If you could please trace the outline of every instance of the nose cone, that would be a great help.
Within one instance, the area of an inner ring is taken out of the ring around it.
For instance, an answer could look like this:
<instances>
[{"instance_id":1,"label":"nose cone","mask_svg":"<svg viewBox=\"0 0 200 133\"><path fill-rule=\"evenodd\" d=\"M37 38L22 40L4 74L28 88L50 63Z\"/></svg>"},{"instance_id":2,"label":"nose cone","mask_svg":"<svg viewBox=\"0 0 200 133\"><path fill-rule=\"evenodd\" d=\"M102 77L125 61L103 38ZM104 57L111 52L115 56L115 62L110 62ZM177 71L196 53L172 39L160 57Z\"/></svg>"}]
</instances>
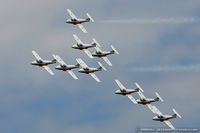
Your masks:
<instances>
[{"instance_id":1,"label":"nose cone","mask_svg":"<svg viewBox=\"0 0 200 133\"><path fill-rule=\"evenodd\" d=\"M159 118L156 116L152 118L154 119L152 120L157 120Z\"/></svg>"},{"instance_id":2,"label":"nose cone","mask_svg":"<svg viewBox=\"0 0 200 133\"><path fill-rule=\"evenodd\" d=\"M62 67L60 66L56 66L55 69L60 69Z\"/></svg>"},{"instance_id":3,"label":"nose cone","mask_svg":"<svg viewBox=\"0 0 200 133\"><path fill-rule=\"evenodd\" d=\"M76 44L75 44L71 46L73 47L71 48L77 48Z\"/></svg>"},{"instance_id":4,"label":"nose cone","mask_svg":"<svg viewBox=\"0 0 200 133\"><path fill-rule=\"evenodd\" d=\"M67 19L66 22L67 23L71 22L71 20L69 19Z\"/></svg>"}]
</instances>

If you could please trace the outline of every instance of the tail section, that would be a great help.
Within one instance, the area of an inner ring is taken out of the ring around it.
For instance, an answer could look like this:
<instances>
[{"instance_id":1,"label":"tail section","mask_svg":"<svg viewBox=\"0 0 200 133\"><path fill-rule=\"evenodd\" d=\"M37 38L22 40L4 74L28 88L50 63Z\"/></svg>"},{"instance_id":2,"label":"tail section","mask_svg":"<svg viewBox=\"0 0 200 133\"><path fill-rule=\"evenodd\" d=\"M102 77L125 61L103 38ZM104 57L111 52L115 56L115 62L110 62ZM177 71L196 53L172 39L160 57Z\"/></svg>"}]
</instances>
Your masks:
<instances>
[{"instance_id":1,"label":"tail section","mask_svg":"<svg viewBox=\"0 0 200 133\"><path fill-rule=\"evenodd\" d=\"M78 63L74 66L79 67L80 67L80 64Z\"/></svg>"},{"instance_id":2,"label":"tail section","mask_svg":"<svg viewBox=\"0 0 200 133\"><path fill-rule=\"evenodd\" d=\"M99 43L97 42L95 38L91 39L94 41L91 43L95 43L98 47L101 47Z\"/></svg>"},{"instance_id":3,"label":"tail section","mask_svg":"<svg viewBox=\"0 0 200 133\"><path fill-rule=\"evenodd\" d=\"M114 53L119 54L119 53L113 45L111 45L112 50L111 53Z\"/></svg>"},{"instance_id":4,"label":"tail section","mask_svg":"<svg viewBox=\"0 0 200 133\"><path fill-rule=\"evenodd\" d=\"M144 91L138 83L135 83L136 87L137 87L136 90L140 90L141 92L145 92Z\"/></svg>"},{"instance_id":5,"label":"tail section","mask_svg":"<svg viewBox=\"0 0 200 133\"><path fill-rule=\"evenodd\" d=\"M97 44L94 42L92 42L92 46L95 47L96 47Z\"/></svg>"},{"instance_id":6,"label":"tail section","mask_svg":"<svg viewBox=\"0 0 200 133\"><path fill-rule=\"evenodd\" d=\"M52 64L56 63L57 61L58 60L54 59L52 60Z\"/></svg>"},{"instance_id":7,"label":"tail section","mask_svg":"<svg viewBox=\"0 0 200 133\"><path fill-rule=\"evenodd\" d=\"M94 22L94 20L89 13L86 13L86 14L88 18L85 20L89 21Z\"/></svg>"},{"instance_id":8,"label":"tail section","mask_svg":"<svg viewBox=\"0 0 200 133\"><path fill-rule=\"evenodd\" d=\"M156 92L155 93L156 94L158 101L159 99L162 103L164 101L160 95Z\"/></svg>"},{"instance_id":9,"label":"tail section","mask_svg":"<svg viewBox=\"0 0 200 133\"><path fill-rule=\"evenodd\" d=\"M103 68L104 71L108 71L107 70L99 61L98 63L100 67L97 69L102 70Z\"/></svg>"},{"instance_id":10,"label":"tail section","mask_svg":"<svg viewBox=\"0 0 200 133\"><path fill-rule=\"evenodd\" d=\"M174 109L172 109L174 113L173 116L174 117L176 118L177 115L179 118L182 118L180 114L173 108Z\"/></svg>"}]
</instances>

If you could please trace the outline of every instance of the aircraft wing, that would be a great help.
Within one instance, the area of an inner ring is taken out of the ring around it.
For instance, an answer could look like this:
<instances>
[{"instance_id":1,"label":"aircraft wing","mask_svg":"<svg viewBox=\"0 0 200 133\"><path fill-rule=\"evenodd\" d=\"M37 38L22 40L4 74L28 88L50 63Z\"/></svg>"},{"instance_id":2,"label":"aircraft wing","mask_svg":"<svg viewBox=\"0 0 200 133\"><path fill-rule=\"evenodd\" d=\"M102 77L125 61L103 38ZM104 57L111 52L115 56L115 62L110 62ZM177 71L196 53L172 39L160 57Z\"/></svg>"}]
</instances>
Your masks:
<instances>
[{"instance_id":1,"label":"aircraft wing","mask_svg":"<svg viewBox=\"0 0 200 133\"><path fill-rule=\"evenodd\" d=\"M55 55L52 56L62 65L66 65L66 63L59 57L61 56Z\"/></svg>"},{"instance_id":2,"label":"aircraft wing","mask_svg":"<svg viewBox=\"0 0 200 133\"><path fill-rule=\"evenodd\" d=\"M112 64L107 57L102 57L103 60L110 66L112 66Z\"/></svg>"},{"instance_id":3,"label":"aircraft wing","mask_svg":"<svg viewBox=\"0 0 200 133\"><path fill-rule=\"evenodd\" d=\"M80 29L85 33L88 33L82 24L77 24Z\"/></svg>"},{"instance_id":4,"label":"aircraft wing","mask_svg":"<svg viewBox=\"0 0 200 133\"><path fill-rule=\"evenodd\" d=\"M81 64L79 65L83 68L89 68L84 61L80 58L79 58L75 60L79 63L77 64Z\"/></svg>"},{"instance_id":5,"label":"aircraft wing","mask_svg":"<svg viewBox=\"0 0 200 133\"><path fill-rule=\"evenodd\" d=\"M138 104L137 103L133 96L129 94L130 95L126 95L134 104Z\"/></svg>"},{"instance_id":6,"label":"aircraft wing","mask_svg":"<svg viewBox=\"0 0 200 133\"><path fill-rule=\"evenodd\" d=\"M88 49L83 49L83 50L90 58L94 58L91 53Z\"/></svg>"},{"instance_id":7,"label":"aircraft wing","mask_svg":"<svg viewBox=\"0 0 200 133\"><path fill-rule=\"evenodd\" d=\"M174 127L169 120L165 120L167 121L164 121L166 125L167 125L172 129L176 129Z\"/></svg>"},{"instance_id":8,"label":"aircraft wing","mask_svg":"<svg viewBox=\"0 0 200 133\"><path fill-rule=\"evenodd\" d=\"M76 34L73 34L74 39L75 39L78 44L83 44L83 43L78 37Z\"/></svg>"},{"instance_id":9,"label":"aircraft wing","mask_svg":"<svg viewBox=\"0 0 200 133\"><path fill-rule=\"evenodd\" d=\"M68 73L75 79L79 79L77 77L72 70L68 70Z\"/></svg>"},{"instance_id":10,"label":"aircraft wing","mask_svg":"<svg viewBox=\"0 0 200 133\"><path fill-rule=\"evenodd\" d=\"M154 109L153 105L149 104L146 104L149 109L154 113L156 113Z\"/></svg>"},{"instance_id":11,"label":"aircraft wing","mask_svg":"<svg viewBox=\"0 0 200 133\"><path fill-rule=\"evenodd\" d=\"M48 74L54 75L54 74L51 69L47 66L43 66L43 68L44 68L50 73Z\"/></svg>"},{"instance_id":12,"label":"aircraft wing","mask_svg":"<svg viewBox=\"0 0 200 133\"><path fill-rule=\"evenodd\" d=\"M136 92L139 94L140 98L145 99L147 98L144 96L144 94L140 91Z\"/></svg>"},{"instance_id":13,"label":"aircraft wing","mask_svg":"<svg viewBox=\"0 0 200 133\"><path fill-rule=\"evenodd\" d=\"M151 109L149 109L153 111L152 112L160 116L164 115L160 112L160 110L155 106L151 105Z\"/></svg>"},{"instance_id":14,"label":"aircraft wing","mask_svg":"<svg viewBox=\"0 0 200 133\"><path fill-rule=\"evenodd\" d=\"M71 17L73 19L77 19L77 18L74 14L70 9L67 9L67 11Z\"/></svg>"},{"instance_id":15,"label":"aircraft wing","mask_svg":"<svg viewBox=\"0 0 200 133\"><path fill-rule=\"evenodd\" d=\"M94 47L97 52L101 52L103 51L99 48L98 43L94 42L98 45L95 47Z\"/></svg>"},{"instance_id":16,"label":"aircraft wing","mask_svg":"<svg viewBox=\"0 0 200 133\"><path fill-rule=\"evenodd\" d=\"M126 90L126 86L125 88L124 86L119 80L115 80L115 81L121 90Z\"/></svg>"},{"instance_id":17,"label":"aircraft wing","mask_svg":"<svg viewBox=\"0 0 200 133\"><path fill-rule=\"evenodd\" d=\"M34 51L32 51L32 53L37 60L42 60L42 58Z\"/></svg>"},{"instance_id":18,"label":"aircraft wing","mask_svg":"<svg viewBox=\"0 0 200 133\"><path fill-rule=\"evenodd\" d=\"M90 74L97 82L101 82L97 76L93 73L90 73Z\"/></svg>"}]
</instances>

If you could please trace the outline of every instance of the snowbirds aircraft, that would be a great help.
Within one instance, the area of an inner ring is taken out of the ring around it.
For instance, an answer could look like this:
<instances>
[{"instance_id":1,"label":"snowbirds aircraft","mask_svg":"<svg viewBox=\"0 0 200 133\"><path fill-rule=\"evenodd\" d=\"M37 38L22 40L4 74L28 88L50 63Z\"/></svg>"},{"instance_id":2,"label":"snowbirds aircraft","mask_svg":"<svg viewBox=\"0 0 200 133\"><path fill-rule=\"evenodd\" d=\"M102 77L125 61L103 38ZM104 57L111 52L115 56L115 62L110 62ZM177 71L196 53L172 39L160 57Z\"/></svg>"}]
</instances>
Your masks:
<instances>
[{"instance_id":1,"label":"snowbirds aircraft","mask_svg":"<svg viewBox=\"0 0 200 133\"><path fill-rule=\"evenodd\" d=\"M153 113L153 109L151 108L153 108L151 104L151 103L160 101L163 102L164 101L158 93L156 91L155 93L157 97L153 99L151 98L146 98L142 92L140 91L137 92L140 97L140 99L138 99L134 102L137 104L139 104L146 105ZM141 86L137 83L135 83L135 84L137 88L141 88Z\"/></svg>"},{"instance_id":2,"label":"snowbirds aircraft","mask_svg":"<svg viewBox=\"0 0 200 133\"><path fill-rule=\"evenodd\" d=\"M91 48L95 47L100 44L97 44L95 38L91 39L93 40L91 44L87 44L82 42L78 37L76 34L73 34L74 39L76 40L77 44L74 44L72 47L72 48L82 50L91 58L93 58L92 54L91 53L88 49Z\"/></svg>"},{"instance_id":3,"label":"snowbirds aircraft","mask_svg":"<svg viewBox=\"0 0 200 133\"><path fill-rule=\"evenodd\" d=\"M143 92L142 88L138 88L138 87L134 89L127 89L119 80L115 80L115 81L119 87L120 89L121 90L116 90L115 93L116 94L124 96L126 96L135 104L137 104L136 101L131 94L134 93L139 92L137 91L142 91Z\"/></svg>"},{"instance_id":4,"label":"snowbirds aircraft","mask_svg":"<svg viewBox=\"0 0 200 133\"><path fill-rule=\"evenodd\" d=\"M102 71L103 68L106 72L106 69L105 68L99 61L98 63L100 67L98 68L96 68L88 67L84 61L80 58L79 58L75 60L79 63L77 64L80 64L81 69L80 69L77 71L81 73L90 74L97 82L101 82L99 78L94 74L94 72L101 71Z\"/></svg>"},{"instance_id":5,"label":"snowbirds aircraft","mask_svg":"<svg viewBox=\"0 0 200 133\"><path fill-rule=\"evenodd\" d=\"M157 114L157 116L153 117L153 120L163 122L167 125L172 129L176 129L174 127L169 120L172 119L176 118L178 115L179 118L183 118L181 116L174 108L172 109L174 114L170 115L163 115L160 111L156 106L152 106L153 108L153 113Z\"/></svg>"},{"instance_id":6,"label":"snowbirds aircraft","mask_svg":"<svg viewBox=\"0 0 200 133\"><path fill-rule=\"evenodd\" d=\"M76 17L73 12L69 9L67 9L67 11L71 17L71 19L68 19L66 22L66 23L76 25L85 33L87 33L86 29L83 27L82 23L88 22L92 21L90 22L94 22L94 20L90 15L89 13L86 13L87 17L86 19L81 19Z\"/></svg>"},{"instance_id":7,"label":"snowbirds aircraft","mask_svg":"<svg viewBox=\"0 0 200 133\"><path fill-rule=\"evenodd\" d=\"M48 66L49 64L53 64L57 62L56 61L54 58L52 61L48 60L44 60L34 51L32 51L32 53L36 59L34 62L33 60L31 64L34 65L41 67L42 67L48 71L50 73L48 74L54 75L54 74L50 68Z\"/></svg>"},{"instance_id":8,"label":"snowbirds aircraft","mask_svg":"<svg viewBox=\"0 0 200 133\"><path fill-rule=\"evenodd\" d=\"M113 50L109 51L103 51L99 48L100 44L95 40L92 40L97 44L97 48L96 46L95 49L96 51L92 53L93 58L94 57L98 57L101 58L110 66L112 66L112 64L107 57L109 55L114 54L116 54L114 53L119 54L119 53L115 48L112 44L111 46L111 49Z\"/></svg>"},{"instance_id":9,"label":"snowbirds aircraft","mask_svg":"<svg viewBox=\"0 0 200 133\"><path fill-rule=\"evenodd\" d=\"M73 69L79 68L80 65L79 64L73 65L69 65L64 62L60 56L56 55L53 54L54 59L56 59L56 61L61 65L56 66L55 70L56 69L59 70L66 71L75 79L79 79L77 77L72 70Z\"/></svg>"}]
</instances>

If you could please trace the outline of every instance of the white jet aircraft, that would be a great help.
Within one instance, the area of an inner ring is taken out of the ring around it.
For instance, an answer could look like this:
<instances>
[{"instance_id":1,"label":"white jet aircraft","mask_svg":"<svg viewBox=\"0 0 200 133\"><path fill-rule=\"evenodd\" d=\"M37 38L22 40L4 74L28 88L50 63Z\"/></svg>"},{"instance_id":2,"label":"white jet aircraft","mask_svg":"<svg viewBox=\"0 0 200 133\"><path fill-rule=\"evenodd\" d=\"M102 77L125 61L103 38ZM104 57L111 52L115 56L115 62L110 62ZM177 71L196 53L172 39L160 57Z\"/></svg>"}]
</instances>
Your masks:
<instances>
[{"instance_id":1,"label":"white jet aircraft","mask_svg":"<svg viewBox=\"0 0 200 133\"><path fill-rule=\"evenodd\" d=\"M110 66L112 66L112 64L107 57L108 55L115 54L113 53L119 54L119 53L112 44L111 46L112 50L110 51L102 51L99 47L95 47L95 49L96 51L92 53L93 58L94 57L98 57L101 58ZM92 40L98 45L96 46L100 46L100 45L96 40Z\"/></svg>"},{"instance_id":2,"label":"white jet aircraft","mask_svg":"<svg viewBox=\"0 0 200 133\"><path fill-rule=\"evenodd\" d=\"M171 129L176 129L174 127L169 120L177 117L178 116L180 118L182 118L180 114L174 109L172 109L174 114L170 115L163 115L160 111L156 106L152 106L153 108L153 113L157 114L157 116L153 117L153 120L163 122L168 125Z\"/></svg>"},{"instance_id":3,"label":"white jet aircraft","mask_svg":"<svg viewBox=\"0 0 200 133\"><path fill-rule=\"evenodd\" d=\"M66 23L71 24L77 25L84 33L87 33L86 29L83 27L82 23L88 22L92 21L90 22L94 22L93 18L88 14L90 13L86 13L86 14L88 18L84 19L80 19L75 16L73 12L72 14L72 11L69 9L67 9L68 12L71 17L71 19L68 19L66 22Z\"/></svg>"},{"instance_id":4,"label":"white jet aircraft","mask_svg":"<svg viewBox=\"0 0 200 133\"><path fill-rule=\"evenodd\" d=\"M103 65L99 62L98 63L100 67L98 68L94 68L88 67L84 61L82 59L78 58L79 59L76 59L77 61L80 65L81 69L80 68L78 72L82 73L89 74L98 82L101 82L98 77L94 74L94 72L101 71L103 68L106 72L106 70Z\"/></svg>"},{"instance_id":5,"label":"white jet aircraft","mask_svg":"<svg viewBox=\"0 0 200 133\"><path fill-rule=\"evenodd\" d=\"M73 34L74 39L76 40L77 44L74 44L72 47L72 48L82 50L91 58L93 58L93 57L89 50L87 49L94 47L95 47L100 44L97 44L95 39L93 37L93 42L90 44L86 44L81 41L78 37L77 35Z\"/></svg>"},{"instance_id":6,"label":"white jet aircraft","mask_svg":"<svg viewBox=\"0 0 200 133\"><path fill-rule=\"evenodd\" d=\"M34 65L45 68L49 73L49 74L54 75L54 74L50 68L48 66L49 64L53 64L57 62L56 61L54 58L52 61L48 60L44 60L34 51L32 51L32 53L36 59L36 61L32 61L32 63L30 64Z\"/></svg>"},{"instance_id":7,"label":"white jet aircraft","mask_svg":"<svg viewBox=\"0 0 200 133\"><path fill-rule=\"evenodd\" d=\"M155 93L157 97L153 99L151 98L146 98L142 92L140 91L136 92L139 94L140 98L141 99L137 99L136 102L138 104L147 105L148 108L152 111L153 111L151 103L159 101L163 102L164 101L158 93L156 91ZM141 88L141 86L137 83L135 83L135 84L137 88Z\"/></svg>"},{"instance_id":8,"label":"white jet aircraft","mask_svg":"<svg viewBox=\"0 0 200 133\"><path fill-rule=\"evenodd\" d=\"M124 86L119 80L115 80L115 81L119 87L120 89L121 90L116 90L115 93L116 94L124 96L126 96L135 104L137 104L136 100L133 98L131 94L136 92L141 91L143 92L142 88L138 88L138 87L134 89L128 89L125 87Z\"/></svg>"},{"instance_id":9,"label":"white jet aircraft","mask_svg":"<svg viewBox=\"0 0 200 133\"><path fill-rule=\"evenodd\" d=\"M80 65L79 64L73 65L68 65L60 58L61 57L57 55L53 55L54 59L56 59L56 61L61 65L57 66L56 67L55 69L59 70L66 71L75 79L79 79L77 77L72 70L73 69L79 68Z\"/></svg>"}]
</instances>

